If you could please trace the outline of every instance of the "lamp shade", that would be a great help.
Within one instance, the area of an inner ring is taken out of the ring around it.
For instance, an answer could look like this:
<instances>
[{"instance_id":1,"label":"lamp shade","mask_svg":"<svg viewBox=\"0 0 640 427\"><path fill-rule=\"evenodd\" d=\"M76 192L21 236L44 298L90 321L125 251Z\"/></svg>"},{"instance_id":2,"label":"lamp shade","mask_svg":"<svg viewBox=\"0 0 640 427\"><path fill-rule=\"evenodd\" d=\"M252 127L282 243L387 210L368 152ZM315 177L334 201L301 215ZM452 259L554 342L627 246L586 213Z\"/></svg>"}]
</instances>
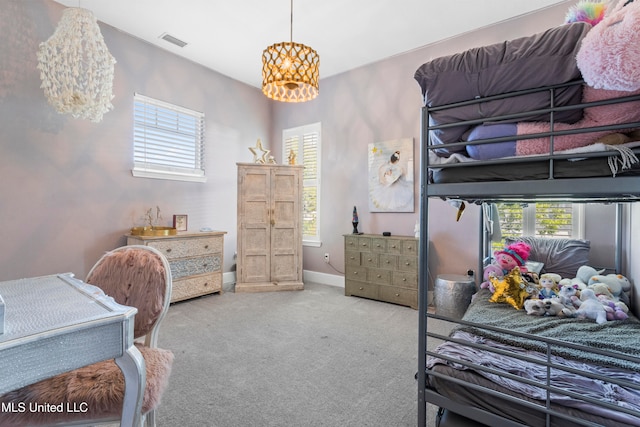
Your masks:
<instances>
[{"instance_id":1,"label":"lamp shade","mask_svg":"<svg viewBox=\"0 0 640 427\"><path fill-rule=\"evenodd\" d=\"M262 90L266 96L277 101L290 102L302 102L314 99L319 94L319 56L315 50L303 44L291 42L281 42L269 46L263 51L262 62L262 75L263 79Z\"/></svg>"}]
</instances>

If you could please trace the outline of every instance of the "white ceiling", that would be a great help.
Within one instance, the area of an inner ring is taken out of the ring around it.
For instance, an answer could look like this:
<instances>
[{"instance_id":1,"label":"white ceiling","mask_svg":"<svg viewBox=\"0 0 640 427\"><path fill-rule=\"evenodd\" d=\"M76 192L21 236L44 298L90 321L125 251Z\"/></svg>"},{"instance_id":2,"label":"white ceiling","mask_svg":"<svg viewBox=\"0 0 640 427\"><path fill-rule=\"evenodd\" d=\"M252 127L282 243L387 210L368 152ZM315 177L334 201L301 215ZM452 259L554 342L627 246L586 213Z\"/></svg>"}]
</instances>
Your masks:
<instances>
[{"instance_id":1,"label":"white ceiling","mask_svg":"<svg viewBox=\"0 0 640 427\"><path fill-rule=\"evenodd\" d=\"M305 44L315 49L320 57L320 78L325 78L396 55L478 28L563 2L568 0L446 0L437 2L426 0L296 0L293 6L293 41ZM261 85L261 53L268 45L290 40L291 22L290 0L55 0L65 6L86 8L93 11L98 20L143 40L196 62L230 77L256 87ZM188 43L184 48L179 48L159 37L166 33Z\"/></svg>"}]
</instances>

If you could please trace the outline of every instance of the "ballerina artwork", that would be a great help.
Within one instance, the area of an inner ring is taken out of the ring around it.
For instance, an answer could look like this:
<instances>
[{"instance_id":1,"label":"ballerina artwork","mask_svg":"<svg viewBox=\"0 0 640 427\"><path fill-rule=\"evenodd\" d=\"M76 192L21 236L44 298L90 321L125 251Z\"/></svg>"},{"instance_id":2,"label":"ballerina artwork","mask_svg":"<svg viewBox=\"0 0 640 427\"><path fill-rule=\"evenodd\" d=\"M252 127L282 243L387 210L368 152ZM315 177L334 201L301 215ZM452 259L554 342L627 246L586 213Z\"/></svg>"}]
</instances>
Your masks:
<instances>
[{"instance_id":1,"label":"ballerina artwork","mask_svg":"<svg viewBox=\"0 0 640 427\"><path fill-rule=\"evenodd\" d=\"M414 207L413 170L413 139L405 139L384 143L370 144L369 149L369 207L371 212L413 212Z\"/></svg>"}]
</instances>

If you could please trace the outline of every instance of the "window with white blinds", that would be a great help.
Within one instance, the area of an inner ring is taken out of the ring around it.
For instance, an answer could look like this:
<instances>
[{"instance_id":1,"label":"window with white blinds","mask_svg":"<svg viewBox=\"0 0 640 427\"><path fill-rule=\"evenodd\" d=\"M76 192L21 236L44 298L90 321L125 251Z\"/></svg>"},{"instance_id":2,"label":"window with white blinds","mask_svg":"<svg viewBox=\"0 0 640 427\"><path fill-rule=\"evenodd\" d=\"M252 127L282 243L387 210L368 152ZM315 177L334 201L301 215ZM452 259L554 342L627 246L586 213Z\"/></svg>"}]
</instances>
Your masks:
<instances>
[{"instance_id":1,"label":"window with white blinds","mask_svg":"<svg viewBox=\"0 0 640 427\"><path fill-rule=\"evenodd\" d=\"M499 214L500 227L503 239L511 237L516 238L522 236L553 237L562 238L582 238L584 234L583 220L584 214L584 205L580 204L549 202L541 202L528 204L510 203L496 203ZM496 250L502 247L501 243L496 243Z\"/></svg>"},{"instance_id":2,"label":"window with white blinds","mask_svg":"<svg viewBox=\"0 0 640 427\"><path fill-rule=\"evenodd\" d=\"M283 144L282 155L285 160L295 155L297 165L304 165L303 176L303 196L302 200L303 218L303 244L310 246L320 246L320 158L321 136L321 123L315 123L309 125L283 130Z\"/></svg>"},{"instance_id":3,"label":"window with white blinds","mask_svg":"<svg viewBox=\"0 0 640 427\"><path fill-rule=\"evenodd\" d=\"M133 156L134 166L132 172L134 176L141 177L202 182L206 182L204 159L204 114L138 94L134 94L134 119L134 151Z\"/></svg>"}]
</instances>

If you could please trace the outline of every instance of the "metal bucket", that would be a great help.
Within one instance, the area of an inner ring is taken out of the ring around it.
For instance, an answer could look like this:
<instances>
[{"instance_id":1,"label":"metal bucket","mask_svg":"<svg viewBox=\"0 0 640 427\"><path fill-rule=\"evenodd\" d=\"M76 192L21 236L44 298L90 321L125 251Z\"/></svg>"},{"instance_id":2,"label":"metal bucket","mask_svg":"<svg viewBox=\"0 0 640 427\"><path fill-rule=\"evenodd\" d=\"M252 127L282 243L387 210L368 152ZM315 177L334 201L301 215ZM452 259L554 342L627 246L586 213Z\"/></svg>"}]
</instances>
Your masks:
<instances>
[{"instance_id":1,"label":"metal bucket","mask_svg":"<svg viewBox=\"0 0 640 427\"><path fill-rule=\"evenodd\" d=\"M476 291L475 283L472 276L450 274L438 275L435 285L434 296L435 313L439 315L456 319L461 319L470 303L472 296Z\"/></svg>"}]
</instances>

